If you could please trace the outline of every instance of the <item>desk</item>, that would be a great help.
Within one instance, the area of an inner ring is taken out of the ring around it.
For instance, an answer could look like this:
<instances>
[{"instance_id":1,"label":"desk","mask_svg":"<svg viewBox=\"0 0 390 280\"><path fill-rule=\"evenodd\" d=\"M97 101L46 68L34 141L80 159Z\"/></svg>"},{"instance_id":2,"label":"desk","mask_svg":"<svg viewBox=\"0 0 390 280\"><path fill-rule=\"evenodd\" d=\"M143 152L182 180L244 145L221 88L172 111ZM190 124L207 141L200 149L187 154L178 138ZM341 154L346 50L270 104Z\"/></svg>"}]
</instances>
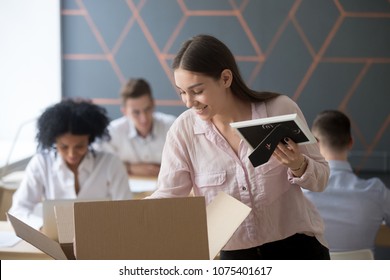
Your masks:
<instances>
[{"instance_id":1,"label":"desk","mask_svg":"<svg viewBox=\"0 0 390 280\"><path fill-rule=\"evenodd\" d=\"M131 175L130 177L129 175L129 182L130 190L132 191L133 195L133 199L141 199L153 193L156 189L157 181L157 177L149 177L135 176Z\"/></svg>"},{"instance_id":2,"label":"desk","mask_svg":"<svg viewBox=\"0 0 390 280\"><path fill-rule=\"evenodd\" d=\"M30 244L23 240L22 240L12 247L0 247L0 259L3 260L48 260L52 259L52 258ZM6 221L0 221L0 232L13 232L13 228L12 228L11 224Z\"/></svg>"}]
</instances>

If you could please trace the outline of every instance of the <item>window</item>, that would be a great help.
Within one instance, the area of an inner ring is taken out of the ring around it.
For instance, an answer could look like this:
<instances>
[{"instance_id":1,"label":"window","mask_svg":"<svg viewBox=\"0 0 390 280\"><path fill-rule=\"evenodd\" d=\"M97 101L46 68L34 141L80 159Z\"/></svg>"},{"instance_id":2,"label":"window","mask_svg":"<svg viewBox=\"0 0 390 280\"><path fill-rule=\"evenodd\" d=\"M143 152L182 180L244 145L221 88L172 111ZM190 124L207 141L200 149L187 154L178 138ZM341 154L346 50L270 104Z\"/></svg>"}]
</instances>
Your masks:
<instances>
[{"instance_id":1,"label":"window","mask_svg":"<svg viewBox=\"0 0 390 280\"><path fill-rule=\"evenodd\" d=\"M35 133L36 119L46 107L61 100L61 58L60 35L60 0L0 0L0 36L1 40L0 49L0 115L0 168L4 166L7 162L12 163L30 157L36 150Z\"/></svg>"}]
</instances>

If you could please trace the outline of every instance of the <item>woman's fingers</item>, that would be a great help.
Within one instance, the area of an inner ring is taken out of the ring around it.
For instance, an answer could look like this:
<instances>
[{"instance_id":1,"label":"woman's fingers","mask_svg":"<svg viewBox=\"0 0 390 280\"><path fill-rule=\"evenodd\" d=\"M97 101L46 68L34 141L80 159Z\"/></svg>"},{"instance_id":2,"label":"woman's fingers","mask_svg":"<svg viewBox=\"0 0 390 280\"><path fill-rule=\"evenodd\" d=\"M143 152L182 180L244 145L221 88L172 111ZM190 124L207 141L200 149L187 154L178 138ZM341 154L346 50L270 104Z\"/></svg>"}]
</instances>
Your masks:
<instances>
[{"instance_id":1,"label":"woman's fingers","mask_svg":"<svg viewBox=\"0 0 390 280\"><path fill-rule=\"evenodd\" d=\"M294 166L300 163L301 161L302 156L297 144L290 139L286 139L284 140L288 143L286 144L285 144L281 141L277 146L273 154L276 158L277 160L286 165L290 167L290 166Z\"/></svg>"}]
</instances>

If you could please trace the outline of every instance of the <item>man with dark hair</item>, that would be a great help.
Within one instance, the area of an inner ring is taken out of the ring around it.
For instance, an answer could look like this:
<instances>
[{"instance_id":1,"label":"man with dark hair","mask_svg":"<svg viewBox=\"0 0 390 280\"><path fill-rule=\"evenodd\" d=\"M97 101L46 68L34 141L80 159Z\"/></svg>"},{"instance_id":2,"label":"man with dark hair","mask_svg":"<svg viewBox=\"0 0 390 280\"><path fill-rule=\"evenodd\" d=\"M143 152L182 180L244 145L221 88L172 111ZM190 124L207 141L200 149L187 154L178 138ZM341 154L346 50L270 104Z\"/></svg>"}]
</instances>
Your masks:
<instances>
[{"instance_id":1,"label":"man with dark hair","mask_svg":"<svg viewBox=\"0 0 390 280\"><path fill-rule=\"evenodd\" d=\"M348 156L353 144L350 121L348 117L342 112L335 110L327 110L320 113L315 119L312 126L312 132L319 142L320 151L328 162L330 167L330 176L327 188L321 193L316 193L304 190L305 196L315 204L321 215L324 220L325 228L325 239L328 241L330 250L334 252L367 249L374 250L376 234L378 230L383 222L390 226L390 191L379 178L372 178L368 180L362 179L355 175L348 160Z\"/></svg>"},{"instance_id":2,"label":"man with dark hair","mask_svg":"<svg viewBox=\"0 0 390 280\"><path fill-rule=\"evenodd\" d=\"M117 155L125 164L129 175L150 176L157 176L159 172L160 168L162 153L167 131L176 118L175 116L155 111L155 105L151 88L148 82L143 79L129 79L120 94L122 101L121 110L124 116L112 121L109 126L111 140L103 144L103 149Z\"/></svg>"}]
</instances>

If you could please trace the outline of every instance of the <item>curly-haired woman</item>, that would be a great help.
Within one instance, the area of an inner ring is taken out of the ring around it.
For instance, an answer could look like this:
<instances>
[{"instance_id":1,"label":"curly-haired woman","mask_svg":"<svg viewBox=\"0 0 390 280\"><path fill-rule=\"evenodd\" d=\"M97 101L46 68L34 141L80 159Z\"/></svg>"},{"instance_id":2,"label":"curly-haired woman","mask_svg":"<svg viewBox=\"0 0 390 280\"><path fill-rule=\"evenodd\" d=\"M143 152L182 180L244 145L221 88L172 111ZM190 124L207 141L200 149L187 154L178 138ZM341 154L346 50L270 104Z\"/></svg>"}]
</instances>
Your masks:
<instances>
[{"instance_id":1,"label":"curly-haired woman","mask_svg":"<svg viewBox=\"0 0 390 280\"><path fill-rule=\"evenodd\" d=\"M34 210L37 205L44 200L61 199L86 199L91 200L96 199L119 200L132 198L128 183L128 177L125 168L119 158L109 153L96 152L91 149L91 144L98 138L109 138L107 127L109 121L104 108L83 100L64 100L46 109L39 118L37 125L38 132L36 137L38 144L38 151L32 158L26 168L26 174L21 184L13 196L13 203L9 212L32 226L37 228L41 227L43 222L40 213Z\"/></svg>"}]
</instances>

